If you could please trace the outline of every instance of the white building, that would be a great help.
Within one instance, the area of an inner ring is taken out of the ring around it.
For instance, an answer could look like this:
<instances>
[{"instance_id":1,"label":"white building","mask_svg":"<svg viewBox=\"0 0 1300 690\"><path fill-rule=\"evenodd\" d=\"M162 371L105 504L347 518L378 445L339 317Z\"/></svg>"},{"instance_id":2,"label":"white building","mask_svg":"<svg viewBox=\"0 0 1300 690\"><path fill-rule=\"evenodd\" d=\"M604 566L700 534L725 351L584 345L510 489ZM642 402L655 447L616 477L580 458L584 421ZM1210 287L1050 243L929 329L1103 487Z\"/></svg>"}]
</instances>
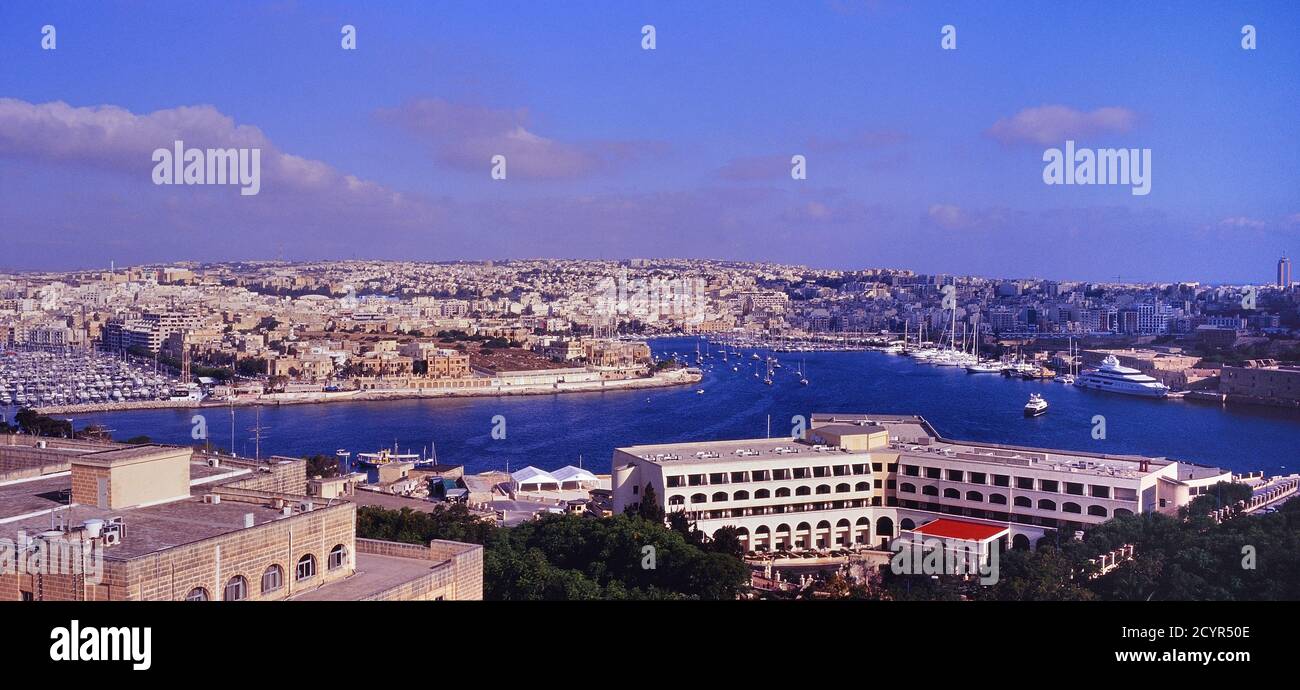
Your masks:
<instances>
[{"instance_id":1,"label":"white building","mask_svg":"<svg viewBox=\"0 0 1300 690\"><path fill-rule=\"evenodd\" d=\"M1119 515L1151 511L1172 512L1219 481L1233 481L1230 472L1165 459L1049 450L956 441L942 438L923 418L913 416L816 414L803 439L764 439L652 445L616 449L613 460L614 511L639 503L649 486L666 511L682 511L707 535L724 526L736 526L750 551L885 544L902 530L913 530L940 517L958 516L962 522L1008 528L1003 537L1024 548L1051 529L1080 530Z\"/></svg>"}]
</instances>

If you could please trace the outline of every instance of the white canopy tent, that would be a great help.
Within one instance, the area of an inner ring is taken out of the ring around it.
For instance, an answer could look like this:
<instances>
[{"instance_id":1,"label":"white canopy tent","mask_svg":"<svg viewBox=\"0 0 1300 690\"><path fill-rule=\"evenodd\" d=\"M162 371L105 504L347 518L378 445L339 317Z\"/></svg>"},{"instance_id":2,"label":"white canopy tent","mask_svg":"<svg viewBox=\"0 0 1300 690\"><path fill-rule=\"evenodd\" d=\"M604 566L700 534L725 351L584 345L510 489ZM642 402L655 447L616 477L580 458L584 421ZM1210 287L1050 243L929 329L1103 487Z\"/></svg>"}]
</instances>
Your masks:
<instances>
[{"instance_id":1,"label":"white canopy tent","mask_svg":"<svg viewBox=\"0 0 1300 690\"><path fill-rule=\"evenodd\" d=\"M584 469L570 465L555 471L552 475L560 484L562 489L579 489L599 487L600 481L594 474Z\"/></svg>"},{"instance_id":2,"label":"white canopy tent","mask_svg":"<svg viewBox=\"0 0 1300 690\"><path fill-rule=\"evenodd\" d=\"M533 466L528 466L511 474L512 483L515 491L535 491L558 490L560 486L560 481L550 473Z\"/></svg>"}]
</instances>

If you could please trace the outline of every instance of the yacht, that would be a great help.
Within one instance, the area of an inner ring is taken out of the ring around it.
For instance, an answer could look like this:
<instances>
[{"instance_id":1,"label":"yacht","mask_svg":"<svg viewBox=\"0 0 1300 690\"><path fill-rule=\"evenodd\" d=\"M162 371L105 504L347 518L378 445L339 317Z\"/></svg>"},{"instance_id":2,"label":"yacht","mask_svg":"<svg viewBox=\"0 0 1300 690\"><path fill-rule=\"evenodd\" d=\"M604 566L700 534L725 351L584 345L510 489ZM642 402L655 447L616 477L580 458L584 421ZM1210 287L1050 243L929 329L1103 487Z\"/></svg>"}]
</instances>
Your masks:
<instances>
[{"instance_id":1,"label":"yacht","mask_svg":"<svg viewBox=\"0 0 1300 690\"><path fill-rule=\"evenodd\" d=\"M1028 417L1035 417L1046 413L1048 406L1048 402L1037 393L1033 393L1024 407L1024 414Z\"/></svg>"},{"instance_id":2,"label":"yacht","mask_svg":"<svg viewBox=\"0 0 1300 690\"><path fill-rule=\"evenodd\" d=\"M1162 398L1168 395L1169 387L1136 369L1121 366L1115 355L1107 355L1098 368L1083 371L1077 376L1074 385L1081 387L1131 395Z\"/></svg>"},{"instance_id":3,"label":"yacht","mask_svg":"<svg viewBox=\"0 0 1300 690\"><path fill-rule=\"evenodd\" d=\"M1075 373L1077 358L1074 345L1073 346L1072 338L1069 344L1067 361L1068 369L1066 373L1056 376L1054 380L1067 385L1073 385L1077 382Z\"/></svg>"},{"instance_id":4,"label":"yacht","mask_svg":"<svg viewBox=\"0 0 1300 690\"><path fill-rule=\"evenodd\" d=\"M1002 364L998 362L982 360L979 356L979 338L978 319L979 315L977 310L975 315L974 332L972 335L972 349L966 364L965 368L968 373L976 374L981 373L1000 373L1002 369Z\"/></svg>"}]
</instances>

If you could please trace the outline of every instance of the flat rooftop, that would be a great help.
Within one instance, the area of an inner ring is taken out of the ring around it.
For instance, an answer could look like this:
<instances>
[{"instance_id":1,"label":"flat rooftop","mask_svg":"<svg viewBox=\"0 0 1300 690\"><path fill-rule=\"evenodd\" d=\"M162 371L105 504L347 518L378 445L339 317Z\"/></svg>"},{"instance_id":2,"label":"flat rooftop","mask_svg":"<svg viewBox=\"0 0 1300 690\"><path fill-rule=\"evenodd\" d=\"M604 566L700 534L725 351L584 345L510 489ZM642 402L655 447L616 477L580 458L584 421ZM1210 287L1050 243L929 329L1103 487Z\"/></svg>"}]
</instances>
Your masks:
<instances>
[{"instance_id":1,"label":"flat rooftop","mask_svg":"<svg viewBox=\"0 0 1300 690\"><path fill-rule=\"evenodd\" d=\"M358 552L355 556L356 568L352 576L288 597L294 601L357 601L381 593L445 566L448 562L363 553Z\"/></svg>"},{"instance_id":2,"label":"flat rooftop","mask_svg":"<svg viewBox=\"0 0 1300 690\"><path fill-rule=\"evenodd\" d=\"M1168 458L1131 455L1115 455L953 440L944 438L921 416L848 413L816 413L811 416L812 430L825 429L841 435L859 429L863 433L889 432L889 445L869 452L896 453L901 457L947 459L989 463L1003 466L1135 479L1177 462ZM849 457L864 455L828 446L817 446L802 440L779 438L692 442L630 446L616 449L656 464L746 461L828 454ZM1179 462L1179 475L1182 480L1225 474L1225 470Z\"/></svg>"},{"instance_id":3,"label":"flat rooftop","mask_svg":"<svg viewBox=\"0 0 1300 690\"><path fill-rule=\"evenodd\" d=\"M52 441L43 450L27 444L0 445L0 460L7 457L17 467L38 465L43 468L64 469L37 476L0 481L0 537L16 541L18 532L34 535L58 527L77 528L88 519L124 518L125 536L121 543L107 548L103 556L111 560L126 560L245 529L245 515L252 513L255 526L285 518L281 512L270 506L270 499L251 501L225 497L218 503L204 503L203 496L223 484L248 476L259 463L247 460L222 458L217 467L211 467L204 458L194 457L189 461L190 484L186 494L164 502L137 507L106 509L91 505L71 504L71 460L101 459L106 464L127 463L175 448L152 445L130 446L102 443L55 447Z\"/></svg>"},{"instance_id":4,"label":"flat rooftop","mask_svg":"<svg viewBox=\"0 0 1300 690\"><path fill-rule=\"evenodd\" d=\"M813 414L812 421L814 428L830 425L857 424L866 427L884 426L889 432L890 443L883 451L898 452L900 456L923 459L937 458L988 463L1009 467L1050 470L1069 473L1130 479L1137 479L1176 462L1167 458L1130 455L1115 455L953 440L944 438L922 417L861 414ZM1200 467L1199 472L1207 474L1223 474L1221 469Z\"/></svg>"},{"instance_id":5,"label":"flat rooftop","mask_svg":"<svg viewBox=\"0 0 1300 690\"><path fill-rule=\"evenodd\" d=\"M32 535L51 529L51 519L73 528L92 518L107 520L113 517L122 517L126 536L120 544L108 547L103 556L109 560L127 560L245 529L245 514L253 513L255 526L284 519L281 512L267 505L228 500L215 504L204 503L200 496L190 496L178 500L149 506L114 510L76 504L60 509L56 512L0 523L0 536L15 540L19 531ZM54 507L54 501L47 501L47 507ZM323 505L316 510L329 510Z\"/></svg>"},{"instance_id":6,"label":"flat rooftop","mask_svg":"<svg viewBox=\"0 0 1300 690\"><path fill-rule=\"evenodd\" d=\"M835 447L809 444L803 440L779 439L749 439L745 440L692 442L631 446L616 449L657 464L706 462L711 460L726 461L746 461L797 457L802 458L813 456L830 456L848 458L854 455Z\"/></svg>"}]
</instances>

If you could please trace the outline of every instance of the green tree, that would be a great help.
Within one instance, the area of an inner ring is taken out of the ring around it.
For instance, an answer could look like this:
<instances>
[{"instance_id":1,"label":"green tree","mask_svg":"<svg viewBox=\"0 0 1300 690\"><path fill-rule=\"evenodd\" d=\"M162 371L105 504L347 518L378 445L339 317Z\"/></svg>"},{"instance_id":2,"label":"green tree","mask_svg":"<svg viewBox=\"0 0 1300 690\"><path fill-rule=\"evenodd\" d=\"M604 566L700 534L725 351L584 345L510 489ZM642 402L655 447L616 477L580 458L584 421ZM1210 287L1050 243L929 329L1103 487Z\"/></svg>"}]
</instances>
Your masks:
<instances>
[{"instance_id":1,"label":"green tree","mask_svg":"<svg viewBox=\"0 0 1300 690\"><path fill-rule=\"evenodd\" d=\"M307 465L306 472L308 477L316 477L327 478L339 476L339 468L337 459L333 457L320 454L316 454L305 458Z\"/></svg>"},{"instance_id":2,"label":"green tree","mask_svg":"<svg viewBox=\"0 0 1300 690\"><path fill-rule=\"evenodd\" d=\"M484 544L484 598L495 600L628 599L733 599L748 585L748 568L740 559L728 554L708 552L686 541L682 535L663 526L662 521L646 520L635 514L596 518L568 515L549 515L508 529L483 520L459 503L425 512L409 510L390 511L368 505L358 511L357 536L422 544L436 538Z\"/></svg>"},{"instance_id":3,"label":"green tree","mask_svg":"<svg viewBox=\"0 0 1300 690\"><path fill-rule=\"evenodd\" d=\"M664 512L660 506L657 499L657 495L654 488L651 484L647 484L644 490L643 495L638 507L638 515L643 519L662 522L664 516Z\"/></svg>"}]
</instances>

